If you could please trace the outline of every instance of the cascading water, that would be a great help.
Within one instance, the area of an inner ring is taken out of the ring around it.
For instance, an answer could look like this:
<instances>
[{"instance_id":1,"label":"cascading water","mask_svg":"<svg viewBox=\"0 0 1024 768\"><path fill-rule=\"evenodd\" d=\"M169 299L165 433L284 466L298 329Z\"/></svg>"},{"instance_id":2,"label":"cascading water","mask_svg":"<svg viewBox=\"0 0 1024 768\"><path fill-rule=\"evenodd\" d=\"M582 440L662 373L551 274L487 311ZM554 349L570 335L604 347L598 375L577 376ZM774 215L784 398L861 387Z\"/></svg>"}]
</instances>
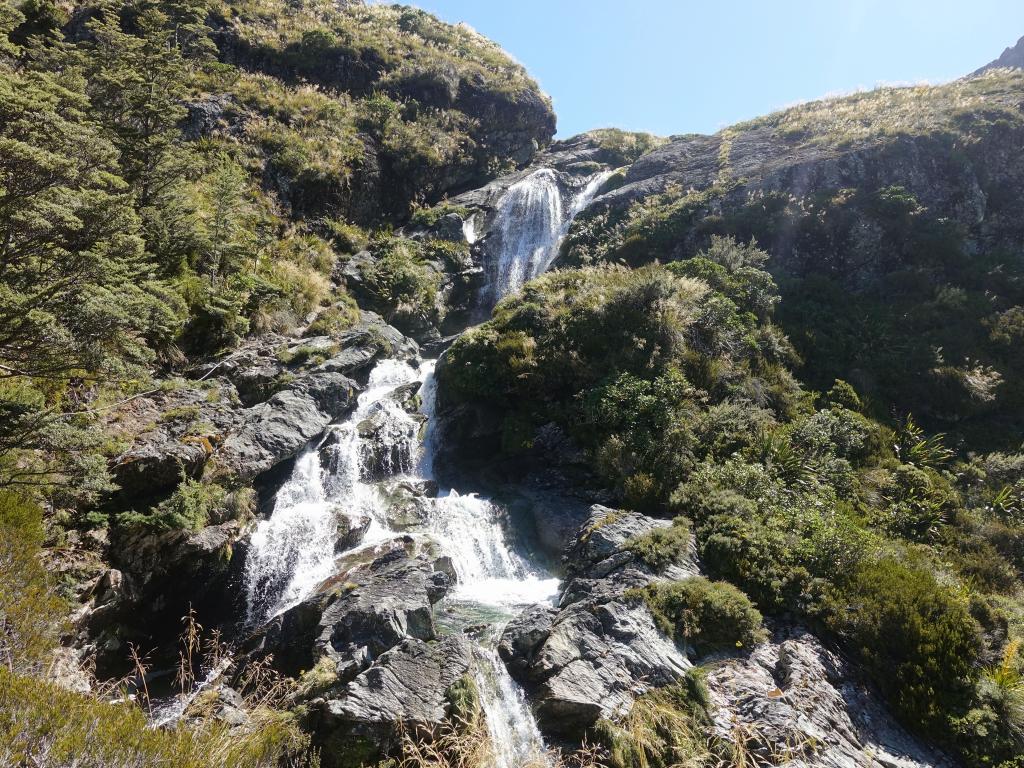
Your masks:
<instances>
[{"instance_id":1,"label":"cascading water","mask_svg":"<svg viewBox=\"0 0 1024 768\"><path fill-rule=\"evenodd\" d=\"M508 544L499 510L492 502L475 494L462 495L452 488L436 498L429 524L431 533L451 560L457 576L457 588L445 601L456 612L463 608L476 618L481 612L492 621L491 635L479 650L477 682L493 748L494 768L517 768L542 765L546 762L544 743L522 689L514 682L498 657L494 646L508 620L523 606L553 600L560 582L533 567ZM423 363L424 381L421 390L421 412L428 418L419 467L425 477L433 477L433 458L436 440L434 360Z\"/></svg>"},{"instance_id":2,"label":"cascading water","mask_svg":"<svg viewBox=\"0 0 1024 768\"><path fill-rule=\"evenodd\" d=\"M498 203L489 247L491 252L490 283L488 293L492 305L503 297L519 290L523 284L545 272L557 255L560 243L576 215L588 205L611 172L607 171L593 175L567 208L563 202L563 195L557 174L552 168L540 168L509 187Z\"/></svg>"},{"instance_id":3,"label":"cascading water","mask_svg":"<svg viewBox=\"0 0 1024 768\"><path fill-rule=\"evenodd\" d=\"M359 397L355 411L344 423L331 427L320 443L309 445L297 459L291 476L277 493L271 518L260 522L252 536L246 561L247 615L251 624L275 615L298 603L333 572L338 516L343 514L355 523L369 518L370 524L359 547L366 547L388 538L390 534L376 487L366 477L365 459L368 449L359 433L359 424L369 417L375 417L378 425L377 438L386 444L385 463L395 469L411 466L420 424L389 397L397 387L417 380L420 373L406 362L385 359L370 374L367 388Z\"/></svg>"},{"instance_id":4,"label":"cascading water","mask_svg":"<svg viewBox=\"0 0 1024 768\"><path fill-rule=\"evenodd\" d=\"M386 507L366 460L376 450L378 478L416 473L422 479L434 480L435 418L434 361L424 361L418 370L401 361L385 360L375 367L353 413L345 422L331 427L322 440L309 446L297 459L291 476L277 494L272 515L260 523L252 536L246 563L248 614L251 625L268 619L297 604L333 573L339 515L371 523L357 549L369 547L394 537L386 521ZM505 624L522 606L553 600L560 582L535 568L508 544L500 508L481 496L444 488L433 501L426 532L451 559L459 585L443 601L449 613L486 616L491 636L480 644L477 681L493 747L494 768L518 768L546 763L544 744L525 696L496 655L495 644ZM493 301L515 291L548 268L574 216L591 201L608 174L597 174L564 206L556 172L543 167L510 187L499 203L491 249L494 265L489 292ZM421 413L427 417L427 435L418 443L419 422L392 396L397 387L420 381ZM478 235L472 219L465 226L467 241L474 242ZM360 423L373 421L372 439L360 435Z\"/></svg>"}]
</instances>

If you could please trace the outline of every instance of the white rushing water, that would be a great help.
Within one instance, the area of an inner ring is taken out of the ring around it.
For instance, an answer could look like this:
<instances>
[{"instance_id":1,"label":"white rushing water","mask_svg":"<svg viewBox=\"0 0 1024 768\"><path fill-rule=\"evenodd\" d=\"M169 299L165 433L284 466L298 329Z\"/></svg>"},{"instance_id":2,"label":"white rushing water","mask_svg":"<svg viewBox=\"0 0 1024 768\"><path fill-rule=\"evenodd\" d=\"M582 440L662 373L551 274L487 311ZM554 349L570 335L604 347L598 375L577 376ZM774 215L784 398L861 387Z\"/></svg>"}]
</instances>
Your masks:
<instances>
[{"instance_id":1,"label":"white rushing water","mask_svg":"<svg viewBox=\"0 0 1024 768\"><path fill-rule=\"evenodd\" d=\"M481 668L477 678L481 701L493 747L494 768L522 768L527 765L532 768L547 764L544 743L524 692L513 680L494 649L481 650Z\"/></svg>"},{"instance_id":2,"label":"white rushing water","mask_svg":"<svg viewBox=\"0 0 1024 768\"><path fill-rule=\"evenodd\" d=\"M498 203L492 233L489 297L492 303L520 289L523 284L546 271L557 255L560 244L573 220L593 199L601 185L613 172L607 171L593 175L579 192L566 205L556 172L549 168L540 168L509 187Z\"/></svg>"},{"instance_id":3,"label":"white rushing water","mask_svg":"<svg viewBox=\"0 0 1024 768\"><path fill-rule=\"evenodd\" d=\"M248 617L250 624L272 617L297 604L333 573L338 516L347 516L354 524L369 518L370 524L359 547L363 549L391 537L377 489L368 479L365 464L366 449L357 427L366 418L374 416L382 426L378 432L390 448L385 454L394 471L411 468L415 454L419 424L389 396L398 387L420 379L419 371L403 361L383 360L371 372L366 390L359 396L356 409L344 423L332 426L319 443L309 445L297 459L291 476L277 493L271 517L260 522L251 539L245 567Z\"/></svg>"}]
</instances>

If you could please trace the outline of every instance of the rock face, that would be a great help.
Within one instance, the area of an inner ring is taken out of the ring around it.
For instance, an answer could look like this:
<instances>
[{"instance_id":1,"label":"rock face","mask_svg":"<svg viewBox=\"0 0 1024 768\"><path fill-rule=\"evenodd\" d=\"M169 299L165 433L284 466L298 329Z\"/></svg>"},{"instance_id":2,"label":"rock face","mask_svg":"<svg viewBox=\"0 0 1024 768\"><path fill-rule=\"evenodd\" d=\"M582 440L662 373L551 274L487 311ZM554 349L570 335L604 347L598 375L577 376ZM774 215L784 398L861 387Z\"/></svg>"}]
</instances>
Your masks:
<instances>
[{"instance_id":1,"label":"rock face","mask_svg":"<svg viewBox=\"0 0 1024 768\"><path fill-rule=\"evenodd\" d=\"M132 444L112 462L111 468L123 501L151 497L174 489L183 475L197 479L214 453L222 467L245 482L293 456L313 437L352 407L359 383L364 382L373 364L383 356L405 359L417 353L416 345L372 312L363 312L358 324L334 337L320 336L297 339L271 334L249 342L226 358L201 365L192 372L197 380L179 380L176 387L128 402L112 414L107 430L128 435Z\"/></svg>"},{"instance_id":2,"label":"rock face","mask_svg":"<svg viewBox=\"0 0 1024 768\"><path fill-rule=\"evenodd\" d=\"M622 210L631 203L672 190L687 190L692 196L692 224L656 255L661 261L692 255L706 245L709 233L720 232L723 220L744 215L762 217L773 199L794 197L815 209L845 190L869 193L899 186L913 197L928 216L955 223L966 236L969 250L1020 249L1024 234L1015 205L1010 202L1024 181L1024 164L1020 160L1024 137L1019 122L1022 106L1015 84L1002 82L974 98L970 110L957 117L948 112L943 99L957 99L956 93L921 96L937 103L921 106L936 125L909 127L896 133L880 130L863 138L842 140L812 118L799 130L772 116L714 134L679 137L639 158L628 168L621 185L594 200L583 215ZM794 236L792 229L758 227L754 232L760 246L772 254L769 269L800 275L809 270L838 277L856 290L870 285L880 274L893 268L890 247L882 239L878 224L862 213L854 221L835 214L824 221L829 247L819 248ZM1004 127L993 129L987 115L1004 113L1010 118ZM1020 44L1003 55L1010 61L1024 49ZM865 123L884 119L876 114L865 114ZM562 253L569 263L574 263L571 253ZM857 109L847 103L835 108ZM938 88L956 89L957 83Z\"/></svg>"},{"instance_id":3,"label":"rock face","mask_svg":"<svg viewBox=\"0 0 1024 768\"><path fill-rule=\"evenodd\" d=\"M975 75L980 74L990 69L1007 67L1011 68L1024 69L1024 36L1015 45L1005 49L1001 56L973 73Z\"/></svg>"},{"instance_id":4,"label":"rock face","mask_svg":"<svg viewBox=\"0 0 1024 768\"><path fill-rule=\"evenodd\" d=\"M655 577L623 547L629 538L665 524L636 513L618 511L595 505L586 524L580 528L566 558L570 577L557 609L540 606L527 610L507 625L498 648L512 675L527 687L535 702L537 718L544 731L562 737L578 737L600 717L614 717L629 711L636 696L651 687L671 684L691 666L680 650L658 630L648 610L640 601L625 597L626 589L643 586Z\"/></svg>"},{"instance_id":5,"label":"rock face","mask_svg":"<svg viewBox=\"0 0 1024 768\"><path fill-rule=\"evenodd\" d=\"M181 620L190 610L228 622L233 615L232 566L234 549L242 530L242 524L233 520L196 531L176 530L157 533L136 530L124 532L111 542L109 558L114 566L100 575L82 598L84 603L75 615L80 643L95 649L97 673L101 678L120 673L128 657L127 642L153 645L152 637L174 642L181 630Z\"/></svg>"},{"instance_id":6,"label":"rock face","mask_svg":"<svg viewBox=\"0 0 1024 768\"><path fill-rule=\"evenodd\" d=\"M748 657L725 660L714 666L706 676L716 734L730 740L742 733L747 747L760 759L783 762L787 765L829 768L916 768L953 766L948 760L918 743L893 721L891 714L880 706L875 698L858 684L853 670L809 633L798 628L778 631L773 639L756 647Z\"/></svg>"},{"instance_id":7,"label":"rock face","mask_svg":"<svg viewBox=\"0 0 1024 768\"><path fill-rule=\"evenodd\" d=\"M342 417L355 403L356 383L339 373L318 370L261 403L243 412L239 428L225 440L217 454L218 461L242 481L250 481L283 461L292 457L315 436L319 434L332 422Z\"/></svg>"},{"instance_id":8,"label":"rock face","mask_svg":"<svg viewBox=\"0 0 1024 768\"><path fill-rule=\"evenodd\" d=\"M356 554L341 562L337 576L322 585L316 594L274 619L247 644L247 650L259 656L272 654L275 667L290 675L325 665L331 670L328 679L302 696L310 712L308 726L322 749L323 765L345 768L378 758L394 749L403 731L428 735L443 724L452 712L452 688L468 674L475 664L472 642L461 635L438 637L432 609L455 582L447 557L437 557L432 544L405 538L383 546L384 552Z\"/></svg>"},{"instance_id":9,"label":"rock face","mask_svg":"<svg viewBox=\"0 0 1024 768\"><path fill-rule=\"evenodd\" d=\"M364 452L362 458L364 470L373 478L383 478L412 470L421 431L427 418L418 411L421 402L418 393L420 382L412 382L398 388L386 398L377 404L357 426Z\"/></svg>"},{"instance_id":10,"label":"rock face","mask_svg":"<svg viewBox=\"0 0 1024 768\"><path fill-rule=\"evenodd\" d=\"M428 548L422 550L410 541L390 543L381 554L354 554L355 563L343 564L337 575L306 600L273 620L257 643L260 651L274 654L275 664L286 673L295 674L301 669L310 669L319 658L329 657L342 681L351 680L385 652L408 638L432 641L437 636L432 606L441 599L452 584L450 573Z\"/></svg>"},{"instance_id":11,"label":"rock face","mask_svg":"<svg viewBox=\"0 0 1024 768\"><path fill-rule=\"evenodd\" d=\"M376 96L386 104L405 105L398 123L421 133L431 145L431 152L400 145L384 131L376 112L342 126L357 133L345 173L296 171L282 163L267 162L267 180L294 214L312 219L326 214L364 226L406 217L412 200L435 199L487 181L497 168L523 167L555 134L555 117L550 100L497 46L465 27L450 27L415 9L366 8L363 3L331 3L328 9L292 9L311 34L274 49L236 17L215 20L221 59L250 72L259 72L287 82L306 81L325 92L345 94L351 104ZM240 104L228 111L222 130L230 135L262 115L249 105ZM200 131L211 124L205 111L197 104L190 113L187 130Z\"/></svg>"},{"instance_id":12,"label":"rock face","mask_svg":"<svg viewBox=\"0 0 1024 768\"><path fill-rule=\"evenodd\" d=\"M407 639L381 656L376 663L342 688L331 691L310 716L316 743L321 747L322 761L327 768L345 768L394 750L402 732L428 737L442 727L453 711L452 690L466 680L475 664L472 642L459 634L435 642Z\"/></svg>"}]
</instances>

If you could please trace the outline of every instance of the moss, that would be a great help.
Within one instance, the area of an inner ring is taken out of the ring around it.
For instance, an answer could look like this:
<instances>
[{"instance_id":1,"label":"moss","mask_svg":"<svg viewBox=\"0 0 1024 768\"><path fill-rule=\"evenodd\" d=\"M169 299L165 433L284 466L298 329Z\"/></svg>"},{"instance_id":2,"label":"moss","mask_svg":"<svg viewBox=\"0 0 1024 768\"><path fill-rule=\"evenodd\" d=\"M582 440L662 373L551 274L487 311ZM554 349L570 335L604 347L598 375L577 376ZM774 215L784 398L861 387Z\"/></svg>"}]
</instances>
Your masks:
<instances>
[{"instance_id":1,"label":"moss","mask_svg":"<svg viewBox=\"0 0 1024 768\"><path fill-rule=\"evenodd\" d=\"M191 421L197 419L201 413L199 406L195 405L186 405L168 409L159 416L160 423L166 423L178 421Z\"/></svg>"},{"instance_id":2,"label":"moss","mask_svg":"<svg viewBox=\"0 0 1024 768\"><path fill-rule=\"evenodd\" d=\"M296 687L295 696L296 700L306 700L315 698L325 693L338 683L339 677L336 664L330 657L324 656L319 659L311 669L302 671Z\"/></svg>"},{"instance_id":3,"label":"moss","mask_svg":"<svg viewBox=\"0 0 1024 768\"><path fill-rule=\"evenodd\" d=\"M449 717L457 722L466 723L473 723L480 716L481 708L480 693L474 677L467 673L458 679L444 694L449 707Z\"/></svg>"}]
</instances>

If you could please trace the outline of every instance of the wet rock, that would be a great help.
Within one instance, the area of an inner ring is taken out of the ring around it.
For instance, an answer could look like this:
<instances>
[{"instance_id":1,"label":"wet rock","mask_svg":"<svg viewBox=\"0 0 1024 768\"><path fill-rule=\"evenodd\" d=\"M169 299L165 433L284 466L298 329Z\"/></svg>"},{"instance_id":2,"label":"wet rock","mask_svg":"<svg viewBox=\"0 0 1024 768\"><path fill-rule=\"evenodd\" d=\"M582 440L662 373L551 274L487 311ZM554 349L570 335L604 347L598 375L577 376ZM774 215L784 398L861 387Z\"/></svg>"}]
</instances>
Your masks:
<instances>
[{"instance_id":1,"label":"wet rock","mask_svg":"<svg viewBox=\"0 0 1024 768\"><path fill-rule=\"evenodd\" d=\"M731 740L738 733L743 733L747 749L754 753L755 760L784 761L786 765L829 768L904 768L951 767L953 762L919 743L894 722L892 715L879 704L876 696L862 687L854 671L806 630L795 628L776 631L773 641L759 644L749 656L724 660L710 668L707 679L715 730L720 737Z\"/></svg>"},{"instance_id":2,"label":"wet rock","mask_svg":"<svg viewBox=\"0 0 1024 768\"><path fill-rule=\"evenodd\" d=\"M541 604L526 608L507 625L502 635L498 648L499 655L508 667L513 677L523 679L527 677L530 664L535 657L538 647L545 642L550 635L553 623L558 614L558 610L551 606Z\"/></svg>"},{"instance_id":3,"label":"wet rock","mask_svg":"<svg viewBox=\"0 0 1024 768\"><path fill-rule=\"evenodd\" d=\"M364 469L370 477L380 478L411 471L415 462L421 431L426 422L426 417L418 412L420 401L418 394L419 382L413 382L398 388L386 398L377 403L366 417L356 426L362 442L362 460Z\"/></svg>"},{"instance_id":4,"label":"wet rock","mask_svg":"<svg viewBox=\"0 0 1024 768\"><path fill-rule=\"evenodd\" d=\"M317 372L300 379L284 391L279 392L266 401L243 412L241 426L225 440L217 454L218 463L240 480L251 480L283 461L293 457L315 436L319 434L332 422L342 417L355 403L356 383L339 373Z\"/></svg>"},{"instance_id":5,"label":"wet rock","mask_svg":"<svg viewBox=\"0 0 1024 768\"><path fill-rule=\"evenodd\" d=\"M310 718L315 743L320 747L324 768L341 768L370 762L396 749L403 731L428 737L444 725L453 712L452 691L474 668L473 644L462 635L449 635L434 643L411 637L385 653L371 666L346 685L328 692Z\"/></svg>"},{"instance_id":6,"label":"wet rock","mask_svg":"<svg viewBox=\"0 0 1024 768\"><path fill-rule=\"evenodd\" d=\"M428 523L438 489L436 482L429 480L404 480L396 483L385 484L380 487L380 492L385 508L385 516L389 526L398 531L425 527Z\"/></svg>"},{"instance_id":7,"label":"wet rock","mask_svg":"<svg viewBox=\"0 0 1024 768\"><path fill-rule=\"evenodd\" d=\"M336 508L333 513L337 522L337 530L335 544L335 552L342 552L354 548L360 544L372 521L368 515L362 514L349 514L344 510Z\"/></svg>"}]
</instances>

